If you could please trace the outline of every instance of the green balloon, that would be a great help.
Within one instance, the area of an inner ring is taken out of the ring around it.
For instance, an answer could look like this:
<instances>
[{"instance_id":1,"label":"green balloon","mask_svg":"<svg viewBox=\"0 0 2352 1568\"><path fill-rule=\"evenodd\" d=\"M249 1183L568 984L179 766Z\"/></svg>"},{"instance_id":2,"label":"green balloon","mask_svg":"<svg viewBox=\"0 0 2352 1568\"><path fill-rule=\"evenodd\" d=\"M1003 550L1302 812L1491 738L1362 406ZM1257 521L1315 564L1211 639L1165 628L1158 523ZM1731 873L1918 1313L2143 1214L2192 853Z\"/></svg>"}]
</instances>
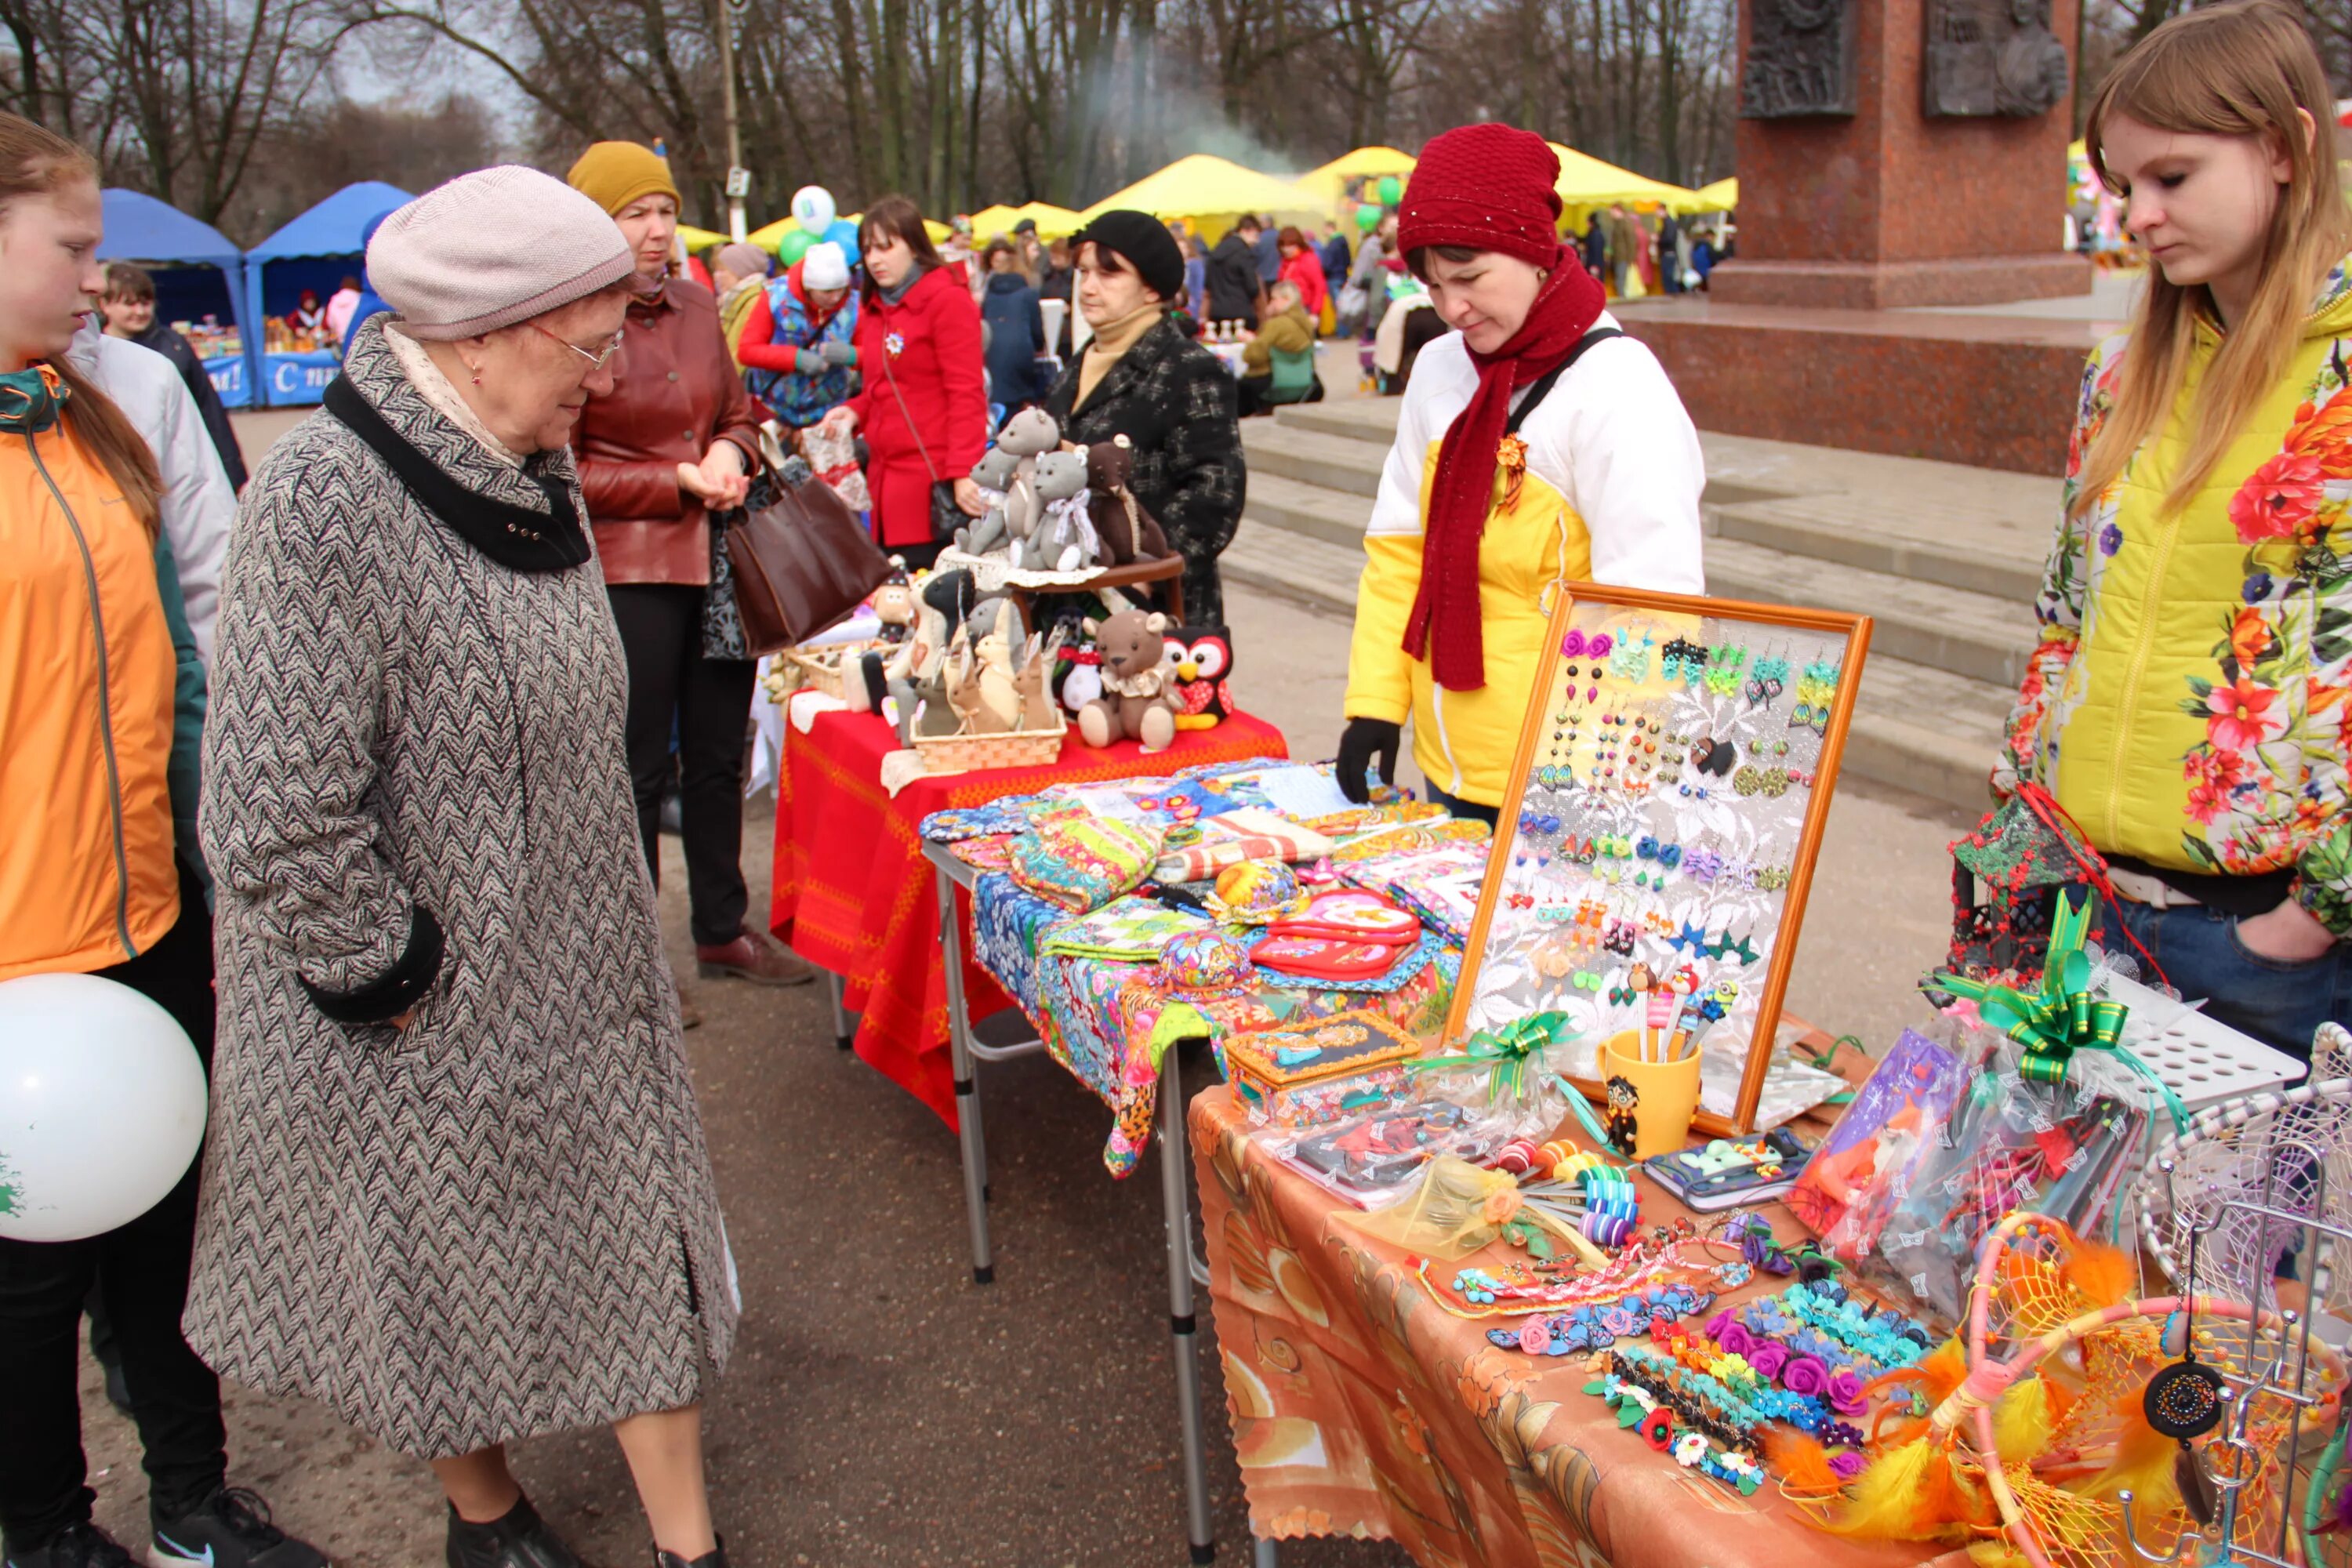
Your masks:
<instances>
[{"instance_id":1,"label":"green balloon","mask_svg":"<svg viewBox=\"0 0 2352 1568\"><path fill-rule=\"evenodd\" d=\"M1395 174L1381 177L1378 184L1377 190L1380 200L1384 205L1393 206L1400 201L1402 190L1402 184Z\"/></svg>"},{"instance_id":2,"label":"green balloon","mask_svg":"<svg viewBox=\"0 0 2352 1568\"><path fill-rule=\"evenodd\" d=\"M1360 231L1369 233L1378 226L1383 215L1383 209L1378 205L1365 204L1359 206L1356 216L1356 223Z\"/></svg>"},{"instance_id":3,"label":"green balloon","mask_svg":"<svg viewBox=\"0 0 2352 1568\"><path fill-rule=\"evenodd\" d=\"M794 229L782 236L778 248L779 258L783 265L788 266L798 263L816 242L805 230Z\"/></svg>"}]
</instances>

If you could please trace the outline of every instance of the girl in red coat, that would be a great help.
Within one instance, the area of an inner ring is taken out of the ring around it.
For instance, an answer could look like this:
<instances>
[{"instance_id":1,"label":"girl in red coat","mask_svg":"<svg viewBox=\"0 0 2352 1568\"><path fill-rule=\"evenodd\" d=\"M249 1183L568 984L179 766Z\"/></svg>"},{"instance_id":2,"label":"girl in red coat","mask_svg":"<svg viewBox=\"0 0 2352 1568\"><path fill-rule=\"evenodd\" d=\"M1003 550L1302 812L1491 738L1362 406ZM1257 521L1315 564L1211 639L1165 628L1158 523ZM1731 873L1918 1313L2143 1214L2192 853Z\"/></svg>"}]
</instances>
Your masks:
<instances>
[{"instance_id":1,"label":"girl in red coat","mask_svg":"<svg viewBox=\"0 0 2352 1568\"><path fill-rule=\"evenodd\" d=\"M965 279L943 262L925 231L920 212L909 199L893 195L876 202L862 217L858 237L867 278L855 341L864 382L859 393L825 416L822 428L838 437L862 426L868 445L867 481L874 499L874 529L878 542L917 565L929 564L943 543L932 534L930 494L935 482L952 481L956 506L973 518L983 512L980 491L968 475L985 449L988 433L980 317Z\"/></svg>"},{"instance_id":2,"label":"girl in red coat","mask_svg":"<svg viewBox=\"0 0 2352 1568\"><path fill-rule=\"evenodd\" d=\"M1319 322L1328 290L1319 258L1300 229L1287 226L1280 231L1277 243L1281 258L1280 278L1298 286L1302 305L1310 321Z\"/></svg>"}]
</instances>

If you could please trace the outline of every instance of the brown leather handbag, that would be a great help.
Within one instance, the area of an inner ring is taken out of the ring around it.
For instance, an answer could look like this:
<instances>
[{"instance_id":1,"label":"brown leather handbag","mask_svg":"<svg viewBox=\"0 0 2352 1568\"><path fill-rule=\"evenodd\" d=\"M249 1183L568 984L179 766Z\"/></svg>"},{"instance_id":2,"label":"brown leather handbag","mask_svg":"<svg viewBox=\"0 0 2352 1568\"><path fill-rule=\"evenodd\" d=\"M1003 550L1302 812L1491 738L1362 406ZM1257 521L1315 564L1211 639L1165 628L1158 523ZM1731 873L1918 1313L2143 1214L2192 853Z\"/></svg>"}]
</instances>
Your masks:
<instances>
[{"instance_id":1,"label":"brown leather handbag","mask_svg":"<svg viewBox=\"0 0 2352 1568\"><path fill-rule=\"evenodd\" d=\"M807 640L848 616L891 574L891 563L848 506L831 487L813 475L793 485L771 468L768 505L734 511L726 522L725 538L737 604L749 652L754 658Z\"/></svg>"}]
</instances>

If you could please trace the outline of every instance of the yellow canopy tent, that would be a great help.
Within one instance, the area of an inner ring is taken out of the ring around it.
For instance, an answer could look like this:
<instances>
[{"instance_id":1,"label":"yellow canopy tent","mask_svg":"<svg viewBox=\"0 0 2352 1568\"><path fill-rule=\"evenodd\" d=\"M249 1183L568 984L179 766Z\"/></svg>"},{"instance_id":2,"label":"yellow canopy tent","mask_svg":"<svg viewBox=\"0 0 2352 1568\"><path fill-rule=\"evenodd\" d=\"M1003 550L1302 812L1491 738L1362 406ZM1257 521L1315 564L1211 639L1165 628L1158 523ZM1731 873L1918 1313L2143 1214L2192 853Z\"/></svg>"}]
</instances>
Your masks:
<instances>
[{"instance_id":1,"label":"yellow canopy tent","mask_svg":"<svg viewBox=\"0 0 2352 1568\"><path fill-rule=\"evenodd\" d=\"M801 226L796 219L787 216L750 233L747 241L772 252L776 252L785 234L800 231ZM935 244L945 241L952 232L948 225L926 217L924 226ZM862 214L840 215L854 225L862 217Z\"/></svg>"},{"instance_id":2,"label":"yellow canopy tent","mask_svg":"<svg viewBox=\"0 0 2352 1568\"><path fill-rule=\"evenodd\" d=\"M1018 217L1034 219L1040 238L1050 240L1069 236L1084 226L1085 219L1078 212L1043 201L1030 201L1017 209Z\"/></svg>"},{"instance_id":3,"label":"yellow canopy tent","mask_svg":"<svg viewBox=\"0 0 2352 1568\"><path fill-rule=\"evenodd\" d=\"M996 234L1010 236L1017 224L1024 218L1034 221L1040 239L1062 238L1083 226L1084 220L1078 213L1044 201L1033 201L1015 206L998 204L970 215L975 240L983 243Z\"/></svg>"},{"instance_id":4,"label":"yellow canopy tent","mask_svg":"<svg viewBox=\"0 0 2352 1568\"><path fill-rule=\"evenodd\" d=\"M730 242L728 235L682 224L677 226L677 234L690 253L698 252L709 246L723 245Z\"/></svg>"},{"instance_id":5,"label":"yellow canopy tent","mask_svg":"<svg viewBox=\"0 0 2352 1568\"><path fill-rule=\"evenodd\" d=\"M1627 171L1555 142L1549 144L1561 163L1561 174L1556 187L1562 201L1564 221L1581 222L1581 216L1593 208L1621 203L1665 206L1677 210L1706 210L1687 206L1696 195L1687 189Z\"/></svg>"},{"instance_id":6,"label":"yellow canopy tent","mask_svg":"<svg viewBox=\"0 0 2352 1568\"><path fill-rule=\"evenodd\" d=\"M1341 195L1349 180L1393 174L1401 178L1410 174L1418 161L1411 155L1385 144L1358 148L1299 177L1298 184L1323 195L1327 202L1336 202Z\"/></svg>"},{"instance_id":7,"label":"yellow canopy tent","mask_svg":"<svg viewBox=\"0 0 2352 1568\"><path fill-rule=\"evenodd\" d=\"M1001 234L1009 236L1021 215L1018 207L998 204L982 209L970 215L974 239L983 243L991 237Z\"/></svg>"},{"instance_id":8,"label":"yellow canopy tent","mask_svg":"<svg viewBox=\"0 0 2352 1568\"><path fill-rule=\"evenodd\" d=\"M1695 204L1686 209L1691 212L1701 213L1735 210L1738 197L1738 181L1736 176L1722 179L1698 188L1694 194Z\"/></svg>"},{"instance_id":9,"label":"yellow canopy tent","mask_svg":"<svg viewBox=\"0 0 2352 1568\"><path fill-rule=\"evenodd\" d=\"M1310 223L1328 216L1329 203L1302 185L1255 171L1213 155L1197 153L1187 156L1093 205L1079 216L1087 221L1104 212L1118 209L1137 209L1166 219L1189 219L1205 240L1215 240L1244 211Z\"/></svg>"}]
</instances>

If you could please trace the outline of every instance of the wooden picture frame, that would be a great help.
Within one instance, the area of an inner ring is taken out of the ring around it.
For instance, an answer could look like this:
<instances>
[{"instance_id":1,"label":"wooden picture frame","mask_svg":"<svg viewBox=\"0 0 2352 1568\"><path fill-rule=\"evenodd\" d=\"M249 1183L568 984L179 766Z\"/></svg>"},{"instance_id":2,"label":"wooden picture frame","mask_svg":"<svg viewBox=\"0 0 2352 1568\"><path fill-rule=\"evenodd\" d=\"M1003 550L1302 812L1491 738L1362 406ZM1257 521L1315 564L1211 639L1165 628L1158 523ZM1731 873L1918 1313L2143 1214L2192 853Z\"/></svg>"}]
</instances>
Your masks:
<instances>
[{"instance_id":1,"label":"wooden picture frame","mask_svg":"<svg viewBox=\"0 0 2352 1568\"><path fill-rule=\"evenodd\" d=\"M1620 1003L1636 963L1677 960L1664 973L1696 984L1702 999L1720 982L1738 991L1701 1045L1719 1085L1727 1054L1739 1052L1737 1092L1728 1107L1708 1093L1693 1128L1713 1137L1753 1131L1797 940L1872 631L1868 616L1580 583L1563 585L1523 723L1444 1038L1452 1050L1475 1030L1558 1005L1585 1033L1576 1049L1589 1053L1597 1037L1640 1025L1646 1002ZM1580 850L1674 817L1675 839L1648 838L1692 858L1693 870L1611 854L1583 860ZM1822 702L1801 702L1796 691L1809 666L1836 660L1833 692ZM1665 650L1685 643L1707 652L1703 673L1668 681ZM1610 633L1614 664L1565 654L1571 634ZM1592 941L1631 941L1630 951L1601 950L1563 974L1590 933ZM1589 1058L1570 1083L1600 1101ZM1759 700L1775 658L1783 662L1779 690ZM1811 778L1770 790L1774 768ZM1713 933L1719 910L1721 954L1689 932ZM1634 875L1664 879L1663 889L1624 887ZM1705 678L1734 670L1727 692ZM1719 773L1700 771L1701 758L1722 761ZM1826 722L1799 724L1826 707Z\"/></svg>"}]
</instances>

